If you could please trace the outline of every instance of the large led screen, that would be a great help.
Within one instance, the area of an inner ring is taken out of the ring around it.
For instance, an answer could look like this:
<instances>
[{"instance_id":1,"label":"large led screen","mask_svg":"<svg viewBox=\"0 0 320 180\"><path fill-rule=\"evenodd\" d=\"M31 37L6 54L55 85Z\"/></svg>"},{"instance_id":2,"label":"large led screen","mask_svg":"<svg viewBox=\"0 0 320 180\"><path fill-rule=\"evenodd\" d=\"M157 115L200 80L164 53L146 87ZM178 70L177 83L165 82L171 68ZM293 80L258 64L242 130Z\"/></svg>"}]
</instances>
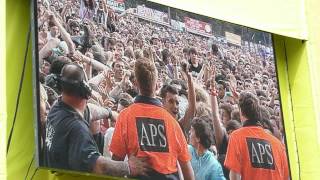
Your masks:
<instances>
[{"instance_id":1,"label":"large led screen","mask_svg":"<svg viewBox=\"0 0 320 180\"><path fill-rule=\"evenodd\" d=\"M36 115L37 155L39 167L56 171L65 171L141 179L195 179L199 180L220 179L289 179L288 161L286 154L285 137L271 34L143 0L36 0L34 4L34 55Z\"/></svg>"}]
</instances>

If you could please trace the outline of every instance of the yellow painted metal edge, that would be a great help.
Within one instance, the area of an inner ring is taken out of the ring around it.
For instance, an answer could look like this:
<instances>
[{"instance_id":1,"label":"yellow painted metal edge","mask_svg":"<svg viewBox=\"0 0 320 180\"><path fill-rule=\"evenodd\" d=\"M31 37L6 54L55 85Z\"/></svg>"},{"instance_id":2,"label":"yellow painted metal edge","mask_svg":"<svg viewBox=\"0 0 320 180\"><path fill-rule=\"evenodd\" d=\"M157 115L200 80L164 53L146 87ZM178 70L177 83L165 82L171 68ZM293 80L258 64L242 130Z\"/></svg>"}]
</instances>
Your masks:
<instances>
[{"instance_id":1,"label":"yellow painted metal edge","mask_svg":"<svg viewBox=\"0 0 320 180\"><path fill-rule=\"evenodd\" d=\"M285 125L287 145L292 179L313 180L319 179L320 175L318 168L320 166L319 129L319 120L317 108L319 97L317 97L316 86L319 82L319 77L314 75L320 72L316 65L317 60L314 55L317 48L315 45L320 43L320 41L315 43L313 38L309 41L305 41L277 35L274 35L274 44L277 62L277 70L279 79L281 100L284 119L285 119L284 125Z\"/></svg>"},{"instance_id":2,"label":"yellow painted metal edge","mask_svg":"<svg viewBox=\"0 0 320 180\"><path fill-rule=\"evenodd\" d=\"M113 179L121 179L117 178L92 176L84 175L80 173L70 174L72 173L61 170L58 174L51 173L51 170L45 169L40 169L36 167L35 146L35 135L33 103L34 103L33 95L32 73L33 75L32 44L30 40L25 72L17 117L12 137L10 148L6 159L1 157L1 162L8 167L6 170L1 168L6 174L6 178L10 180L22 179L45 180L71 180L75 179L80 180L88 179L92 180ZM7 82L0 88L6 89L6 92L2 97L7 97L7 103L1 101L0 105L4 103L8 105L6 111L7 115L7 125L2 128L7 129L7 135L1 128L0 133L5 133L0 137L7 141L12 124L18 92L24 57L27 44L26 43L29 25L31 20L30 5L31 0L18 0L14 1L6 0L6 5L8 16L5 17L8 23L6 24L7 36L8 41L5 42L6 47L7 57L4 61L8 62L2 66L2 60L0 68L6 69L6 71L0 73L5 73ZM5 152L7 147L1 147L1 151Z\"/></svg>"},{"instance_id":3,"label":"yellow painted metal edge","mask_svg":"<svg viewBox=\"0 0 320 180\"><path fill-rule=\"evenodd\" d=\"M12 127L18 93L24 59L25 51L27 46L26 41L27 40L28 28L30 21L30 1L20 0L13 1L9 0L6 0L6 29L7 33L6 50L7 55L5 69L6 67L6 82L5 86L6 90L7 120L7 132L6 139L8 139L10 131ZM33 124L32 107L32 96L31 89L32 91L31 64L31 49L30 47L26 67L20 99L20 101L16 118L16 123L13 131L10 148L6 158L7 166L7 179L24 179L26 175L30 163L33 156L34 148ZM32 173L35 171L31 168L27 179L30 179Z\"/></svg>"},{"instance_id":4,"label":"yellow painted metal edge","mask_svg":"<svg viewBox=\"0 0 320 180\"><path fill-rule=\"evenodd\" d=\"M316 114L317 124L317 129L318 127L317 133L318 141L317 143L319 147L320 145L320 70L319 72L320 66L320 60L319 62L320 53L319 49L320 45L320 38L319 34L320 24L320 18L318 9L314 8L320 6L320 1L316 0L309 0L305 2L306 12L308 14L307 19L307 26L310 36L310 40L306 42L307 51L307 55L309 59L309 64L310 74L311 80L313 84L312 89L312 95L314 98L314 105Z\"/></svg>"},{"instance_id":5,"label":"yellow painted metal edge","mask_svg":"<svg viewBox=\"0 0 320 180\"><path fill-rule=\"evenodd\" d=\"M241 25L255 29L298 39L308 39L308 33L306 29L306 16L304 2L307 0L270 0L266 1L256 0L244 0L240 1L232 0L230 1L220 0L152 0L146 0L148 1L157 3L191 12L217 19Z\"/></svg>"},{"instance_id":6,"label":"yellow painted metal edge","mask_svg":"<svg viewBox=\"0 0 320 180\"><path fill-rule=\"evenodd\" d=\"M289 79L288 74L286 54L285 47L285 37L278 35L273 35L274 48L275 52L275 56L277 69L278 81L280 90L280 94L282 111L284 122L284 127L286 135L287 153L288 153L290 168L292 179L299 179L298 168L299 167L298 156L296 148L296 141L294 128L294 124L292 108L291 93L290 94Z\"/></svg>"},{"instance_id":7,"label":"yellow painted metal edge","mask_svg":"<svg viewBox=\"0 0 320 180\"><path fill-rule=\"evenodd\" d=\"M308 180L319 179L320 175L319 166L320 168L320 150L318 140L317 114L315 104L318 99L314 95L314 85L315 87L314 77L312 77L312 72L310 68L315 57L310 57L307 52L316 47L309 41L303 41L286 37L284 41L285 43L286 54L288 66L288 73L289 85L291 94L294 130L296 141L296 149L298 160L298 169L295 169L299 179Z\"/></svg>"},{"instance_id":8,"label":"yellow painted metal edge","mask_svg":"<svg viewBox=\"0 0 320 180\"><path fill-rule=\"evenodd\" d=\"M5 5L6 1L4 0L0 0L0 97L1 101L0 106L0 180L5 179L6 179L6 126L7 115L6 112L6 85L5 87L6 81L6 58L5 45L6 41L5 30L6 21L5 20Z\"/></svg>"}]
</instances>

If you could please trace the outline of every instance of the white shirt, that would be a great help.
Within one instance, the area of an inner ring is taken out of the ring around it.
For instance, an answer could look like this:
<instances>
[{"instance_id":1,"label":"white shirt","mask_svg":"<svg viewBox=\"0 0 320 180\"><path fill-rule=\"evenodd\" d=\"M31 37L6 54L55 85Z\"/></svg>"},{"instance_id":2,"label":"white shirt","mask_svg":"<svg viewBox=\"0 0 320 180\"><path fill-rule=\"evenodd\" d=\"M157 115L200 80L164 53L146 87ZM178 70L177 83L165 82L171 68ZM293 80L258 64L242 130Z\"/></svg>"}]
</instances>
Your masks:
<instances>
[{"instance_id":1,"label":"white shirt","mask_svg":"<svg viewBox=\"0 0 320 180\"><path fill-rule=\"evenodd\" d=\"M104 147L103 150L104 148L103 156L106 157L110 157L110 158L112 157L112 153L110 152L109 147L111 143L112 138L114 131L115 128L113 127L111 127L106 130L104 139L105 139L104 143Z\"/></svg>"}]
</instances>

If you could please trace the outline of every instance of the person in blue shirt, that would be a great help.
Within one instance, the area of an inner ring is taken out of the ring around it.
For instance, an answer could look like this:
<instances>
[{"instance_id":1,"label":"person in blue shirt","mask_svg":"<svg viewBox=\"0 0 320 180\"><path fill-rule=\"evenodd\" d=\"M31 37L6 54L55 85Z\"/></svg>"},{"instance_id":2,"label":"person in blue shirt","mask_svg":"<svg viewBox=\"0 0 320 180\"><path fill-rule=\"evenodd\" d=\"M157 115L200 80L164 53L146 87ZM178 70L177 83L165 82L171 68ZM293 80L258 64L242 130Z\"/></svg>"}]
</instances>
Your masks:
<instances>
[{"instance_id":1,"label":"person in blue shirt","mask_svg":"<svg viewBox=\"0 0 320 180\"><path fill-rule=\"evenodd\" d=\"M211 133L210 125L205 121L200 118L194 118L191 126L190 133L190 145L188 146L189 152L192 157L191 164L195 175L195 179L200 180L225 180L221 165L217 160L214 155L209 149L213 142L213 139Z\"/></svg>"}]
</instances>

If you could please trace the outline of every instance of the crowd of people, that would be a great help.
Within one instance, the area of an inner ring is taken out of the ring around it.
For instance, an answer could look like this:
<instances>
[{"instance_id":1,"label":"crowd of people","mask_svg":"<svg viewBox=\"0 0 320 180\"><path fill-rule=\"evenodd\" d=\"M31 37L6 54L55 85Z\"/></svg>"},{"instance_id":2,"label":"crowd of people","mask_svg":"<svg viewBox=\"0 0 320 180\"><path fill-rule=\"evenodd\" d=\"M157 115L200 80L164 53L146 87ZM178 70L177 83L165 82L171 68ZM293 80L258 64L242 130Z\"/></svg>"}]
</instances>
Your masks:
<instances>
[{"instance_id":1,"label":"crowd of people","mask_svg":"<svg viewBox=\"0 0 320 180\"><path fill-rule=\"evenodd\" d=\"M37 26L40 93L40 131L41 137L40 164L47 167L98 173L123 177L128 176L143 179L240 179L288 179L288 169L274 56L265 55L247 48L217 41L184 31L180 31L139 18L134 7L127 8L124 12L117 12L108 5L106 0L39 0L37 4Z\"/></svg>"}]
</instances>

